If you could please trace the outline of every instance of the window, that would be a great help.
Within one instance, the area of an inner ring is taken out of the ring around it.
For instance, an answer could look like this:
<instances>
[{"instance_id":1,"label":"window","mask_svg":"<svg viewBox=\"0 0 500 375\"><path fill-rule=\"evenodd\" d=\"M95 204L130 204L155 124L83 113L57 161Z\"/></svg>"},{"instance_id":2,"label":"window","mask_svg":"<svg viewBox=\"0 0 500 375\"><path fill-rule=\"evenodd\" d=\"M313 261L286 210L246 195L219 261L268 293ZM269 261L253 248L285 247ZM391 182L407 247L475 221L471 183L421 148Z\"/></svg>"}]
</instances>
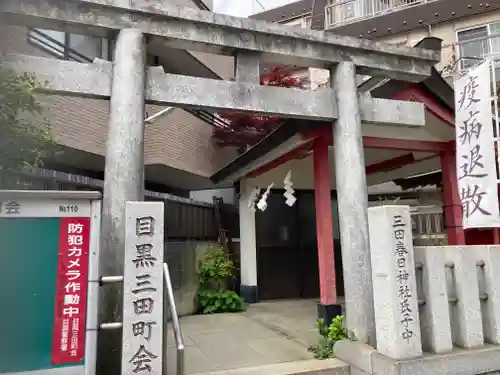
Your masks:
<instances>
[{"instance_id":1,"label":"window","mask_svg":"<svg viewBox=\"0 0 500 375\"><path fill-rule=\"evenodd\" d=\"M294 19L291 21L285 22L284 24L288 26L300 28L305 28L310 29L311 27L312 17L310 16L305 16L303 17Z\"/></svg>"},{"instance_id":2,"label":"window","mask_svg":"<svg viewBox=\"0 0 500 375\"><path fill-rule=\"evenodd\" d=\"M41 29L30 29L28 36L28 41L47 52L61 59L72 60L82 62L91 62L96 58L101 58L110 60L111 54L111 42L107 39L92 36L76 34L71 34L60 31Z\"/></svg>"},{"instance_id":3,"label":"window","mask_svg":"<svg viewBox=\"0 0 500 375\"><path fill-rule=\"evenodd\" d=\"M466 69L478 63L480 59L490 56L495 56L500 59L500 22L460 31L457 32L457 38L459 50L460 64L460 69Z\"/></svg>"},{"instance_id":4,"label":"window","mask_svg":"<svg viewBox=\"0 0 500 375\"><path fill-rule=\"evenodd\" d=\"M312 25L312 16L306 16L308 17L304 17L303 21L304 25L304 28L310 29Z\"/></svg>"}]
</instances>

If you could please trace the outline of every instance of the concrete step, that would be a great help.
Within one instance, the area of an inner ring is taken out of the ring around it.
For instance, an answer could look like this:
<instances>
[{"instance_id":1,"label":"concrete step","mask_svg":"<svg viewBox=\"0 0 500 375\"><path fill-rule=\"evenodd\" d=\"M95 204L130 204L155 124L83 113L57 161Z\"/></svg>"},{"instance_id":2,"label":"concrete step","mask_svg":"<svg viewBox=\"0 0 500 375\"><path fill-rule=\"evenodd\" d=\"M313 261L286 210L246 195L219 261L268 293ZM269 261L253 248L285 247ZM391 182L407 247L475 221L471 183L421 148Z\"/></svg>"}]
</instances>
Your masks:
<instances>
[{"instance_id":1,"label":"concrete step","mask_svg":"<svg viewBox=\"0 0 500 375\"><path fill-rule=\"evenodd\" d=\"M275 364L246 367L235 369L223 370L194 374L190 375L349 375L349 365L342 361L337 359L330 359L328 360L308 360L288 362Z\"/></svg>"}]
</instances>

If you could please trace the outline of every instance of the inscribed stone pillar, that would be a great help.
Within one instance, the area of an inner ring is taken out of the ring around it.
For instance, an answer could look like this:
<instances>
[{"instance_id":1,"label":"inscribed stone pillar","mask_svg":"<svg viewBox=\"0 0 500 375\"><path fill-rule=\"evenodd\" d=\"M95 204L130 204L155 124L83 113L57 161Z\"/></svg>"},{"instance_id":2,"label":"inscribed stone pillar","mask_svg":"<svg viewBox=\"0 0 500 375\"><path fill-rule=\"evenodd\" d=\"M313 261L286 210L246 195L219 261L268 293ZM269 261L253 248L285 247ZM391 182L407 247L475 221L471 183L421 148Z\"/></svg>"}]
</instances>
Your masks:
<instances>
[{"instance_id":1,"label":"inscribed stone pillar","mask_svg":"<svg viewBox=\"0 0 500 375\"><path fill-rule=\"evenodd\" d=\"M121 370L124 375L145 372L151 375L163 375L163 341L164 337L163 314L164 281L163 276L164 248L164 202L126 202L126 215L125 254L123 296L123 326L122 330L123 354Z\"/></svg>"},{"instance_id":2,"label":"inscribed stone pillar","mask_svg":"<svg viewBox=\"0 0 500 375\"><path fill-rule=\"evenodd\" d=\"M359 104L356 81L355 65L350 62L341 62L330 71L331 85L335 92L336 103L338 110L338 119L333 126L336 182L338 197L339 219L345 295L346 325L348 329L359 342L375 345L375 329L373 307L373 298L371 280L371 264L369 246L367 210L368 206L364 156Z\"/></svg>"},{"instance_id":3,"label":"inscribed stone pillar","mask_svg":"<svg viewBox=\"0 0 500 375\"><path fill-rule=\"evenodd\" d=\"M252 195L254 189L249 180L240 180L239 216L240 224L240 265L241 279L240 294L248 304L258 302L257 277L256 231L255 212L253 208L254 201Z\"/></svg>"},{"instance_id":4,"label":"inscribed stone pillar","mask_svg":"<svg viewBox=\"0 0 500 375\"><path fill-rule=\"evenodd\" d=\"M112 88L111 92L105 173L101 238L102 240L100 266L100 275L105 276L123 275L125 240L125 202L130 201L140 201L144 199L144 126L145 110L144 106L145 84L145 44L143 35L139 30L125 29L119 33L116 45L114 60ZM120 367L120 332L102 332L99 338L98 368L105 374L117 374ZM101 289L101 320L106 322L121 321L122 309L121 286L111 285Z\"/></svg>"},{"instance_id":5,"label":"inscribed stone pillar","mask_svg":"<svg viewBox=\"0 0 500 375\"><path fill-rule=\"evenodd\" d=\"M408 206L380 206L369 208L370 240L373 285L377 344L377 351L381 354L393 359L407 359L422 356L422 347L420 329L413 243L410 211Z\"/></svg>"}]
</instances>

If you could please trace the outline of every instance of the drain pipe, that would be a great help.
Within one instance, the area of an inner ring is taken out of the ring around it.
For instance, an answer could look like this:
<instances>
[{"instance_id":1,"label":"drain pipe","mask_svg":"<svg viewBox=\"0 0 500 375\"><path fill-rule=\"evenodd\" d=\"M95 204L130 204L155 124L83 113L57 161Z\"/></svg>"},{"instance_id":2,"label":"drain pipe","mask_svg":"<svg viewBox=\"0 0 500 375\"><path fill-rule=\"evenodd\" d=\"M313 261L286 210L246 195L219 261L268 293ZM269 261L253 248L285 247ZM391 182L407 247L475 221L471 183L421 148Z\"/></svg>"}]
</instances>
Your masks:
<instances>
[{"instance_id":1,"label":"drain pipe","mask_svg":"<svg viewBox=\"0 0 500 375\"><path fill-rule=\"evenodd\" d=\"M151 123L156 119L170 112L175 108L171 107L168 107L166 108L161 110L155 114L151 116L148 117L144 120L145 124L149 124Z\"/></svg>"}]
</instances>

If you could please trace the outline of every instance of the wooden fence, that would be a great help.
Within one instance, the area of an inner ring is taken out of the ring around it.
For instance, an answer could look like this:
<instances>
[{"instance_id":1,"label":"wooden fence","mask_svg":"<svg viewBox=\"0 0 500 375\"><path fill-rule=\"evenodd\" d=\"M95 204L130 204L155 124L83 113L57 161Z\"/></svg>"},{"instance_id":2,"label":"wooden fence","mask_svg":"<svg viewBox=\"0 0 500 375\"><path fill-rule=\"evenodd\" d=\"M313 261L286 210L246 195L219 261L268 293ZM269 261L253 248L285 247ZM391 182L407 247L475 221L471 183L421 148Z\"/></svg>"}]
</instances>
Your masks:
<instances>
[{"instance_id":1,"label":"wooden fence","mask_svg":"<svg viewBox=\"0 0 500 375\"><path fill-rule=\"evenodd\" d=\"M218 229L216 225L214 205L212 204L194 201L174 200L163 200L165 203L165 216L166 234L169 240L218 240ZM237 223L229 228L225 228L231 237L239 237L238 214L236 207L232 205L224 204L221 209L222 223ZM146 200L162 200L157 198L147 197Z\"/></svg>"},{"instance_id":2,"label":"wooden fence","mask_svg":"<svg viewBox=\"0 0 500 375\"><path fill-rule=\"evenodd\" d=\"M146 191L145 201L165 201L165 214L166 236L169 241L190 241L197 240L210 241L218 239L218 229L216 225L214 205L210 203L200 202L187 198L175 196L170 194ZM23 179L23 184L18 189L55 190L85 190L102 191L104 181L83 176L48 170L36 169L27 179ZM223 204L221 208L221 218L224 225L229 225L225 228L230 236L239 238L239 224L237 207L233 205Z\"/></svg>"}]
</instances>

